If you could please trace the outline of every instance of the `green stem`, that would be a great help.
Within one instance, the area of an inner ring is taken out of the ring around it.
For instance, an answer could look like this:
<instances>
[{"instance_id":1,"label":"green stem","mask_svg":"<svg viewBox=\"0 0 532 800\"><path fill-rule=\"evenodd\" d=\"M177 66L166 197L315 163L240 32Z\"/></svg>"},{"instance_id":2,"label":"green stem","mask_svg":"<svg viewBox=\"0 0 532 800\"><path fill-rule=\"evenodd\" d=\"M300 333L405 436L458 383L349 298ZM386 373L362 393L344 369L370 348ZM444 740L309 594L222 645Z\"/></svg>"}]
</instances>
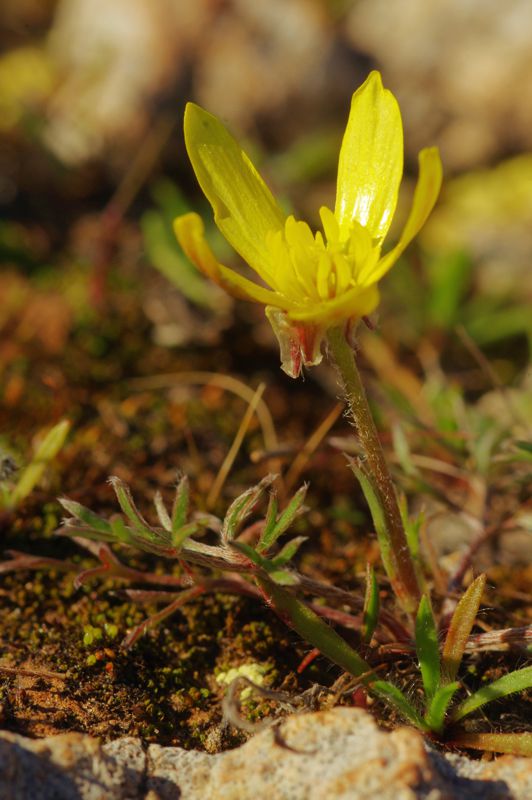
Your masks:
<instances>
[{"instance_id":1,"label":"green stem","mask_svg":"<svg viewBox=\"0 0 532 800\"><path fill-rule=\"evenodd\" d=\"M389 576L398 591L399 598L406 610L411 613L415 612L419 603L421 593L412 558L410 553L394 487L386 462L381 444L356 364L353 351L346 339L343 326L329 329L327 336L330 356L337 369L343 384L346 400L354 422L358 437L364 456L364 465L368 472L379 500L386 524L386 530L397 573Z\"/></svg>"}]
</instances>

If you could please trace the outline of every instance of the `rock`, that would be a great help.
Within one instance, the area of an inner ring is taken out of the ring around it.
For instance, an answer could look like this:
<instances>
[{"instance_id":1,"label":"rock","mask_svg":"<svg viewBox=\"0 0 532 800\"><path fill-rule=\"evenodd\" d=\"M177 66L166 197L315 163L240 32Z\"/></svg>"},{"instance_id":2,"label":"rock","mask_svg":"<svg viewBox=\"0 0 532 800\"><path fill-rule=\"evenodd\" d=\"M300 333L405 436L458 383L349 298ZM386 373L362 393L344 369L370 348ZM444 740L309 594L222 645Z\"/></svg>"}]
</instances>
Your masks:
<instances>
[{"instance_id":1,"label":"rock","mask_svg":"<svg viewBox=\"0 0 532 800\"><path fill-rule=\"evenodd\" d=\"M292 716L258 734L238 749L215 755L150 744L146 752L139 740L126 737L104 745L90 737L73 733L36 741L9 733L0 733L0 796L5 800L157 800L250 800L267 797L271 800L418 800L525 800L532 796L532 762L527 759L505 756L492 762L474 761L455 755L443 755L426 746L420 734L405 726L388 733L380 730L371 716L361 709L336 708L328 711Z\"/></svg>"},{"instance_id":2,"label":"rock","mask_svg":"<svg viewBox=\"0 0 532 800\"><path fill-rule=\"evenodd\" d=\"M78 733L71 733L38 740L33 740L3 731L0 735L0 797L5 800L88 800L131 800L144 797L143 785L146 757L140 744L136 739L124 738L103 746L94 738Z\"/></svg>"},{"instance_id":3,"label":"rock","mask_svg":"<svg viewBox=\"0 0 532 800\"><path fill-rule=\"evenodd\" d=\"M430 142L440 145L446 170L460 170L492 160L510 151L529 150L532 143L532 63L529 38L532 8L528 0L509 0L503 5L495 0L407 0L393 4L386 0L360 0L352 5L345 24L346 35L354 46L375 60L384 73L385 83L397 93L407 128L406 144L412 154Z\"/></svg>"}]
</instances>

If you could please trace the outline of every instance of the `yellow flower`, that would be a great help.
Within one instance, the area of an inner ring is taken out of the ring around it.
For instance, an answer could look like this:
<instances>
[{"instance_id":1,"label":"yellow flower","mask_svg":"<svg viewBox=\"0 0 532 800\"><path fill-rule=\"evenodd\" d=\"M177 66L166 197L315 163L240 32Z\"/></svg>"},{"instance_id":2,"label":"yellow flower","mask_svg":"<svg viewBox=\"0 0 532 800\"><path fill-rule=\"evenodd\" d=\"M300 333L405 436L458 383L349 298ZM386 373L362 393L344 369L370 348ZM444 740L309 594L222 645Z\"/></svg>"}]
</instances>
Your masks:
<instances>
[{"instance_id":1,"label":"yellow flower","mask_svg":"<svg viewBox=\"0 0 532 800\"><path fill-rule=\"evenodd\" d=\"M352 97L351 109L340 152L334 214L327 206L319 209L323 230L313 233L307 223L285 215L246 154L218 119L193 103L186 105L184 128L187 151L200 186L213 208L215 222L226 239L266 286L254 282L218 262L205 239L201 216L191 212L175 219L175 233L185 253L200 270L234 296L262 303L280 341L283 370L295 377L303 364L317 364L321 359L321 343L326 330L372 313L379 301L378 283L423 226L437 199L443 174L437 148L426 148L419 153L419 175L411 211L398 243L384 255L380 251L395 211L403 167L403 137L400 111L393 93L383 88L380 74L374 70Z\"/></svg>"}]
</instances>

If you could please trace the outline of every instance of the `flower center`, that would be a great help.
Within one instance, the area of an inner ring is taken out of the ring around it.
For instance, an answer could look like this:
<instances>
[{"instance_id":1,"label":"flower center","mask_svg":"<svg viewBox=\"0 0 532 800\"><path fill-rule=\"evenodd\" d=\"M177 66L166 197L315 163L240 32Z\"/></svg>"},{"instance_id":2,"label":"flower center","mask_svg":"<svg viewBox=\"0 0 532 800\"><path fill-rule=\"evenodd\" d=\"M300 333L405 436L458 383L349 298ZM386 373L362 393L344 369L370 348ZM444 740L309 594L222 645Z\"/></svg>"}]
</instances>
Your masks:
<instances>
[{"instance_id":1,"label":"flower center","mask_svg":"<svg viewBox=\"0 0 532 800\"><path fill-rule=\"evenodd\" d=\"M353 221L348 237L342 239L336 218L330 209L323 207L320 212L326 240L320 231L313 234L307 223L295 220L293 216L287 218L284 231L277 231L269 236L267 243L271 261L264 271L264 277L272 288L298 303L305 304L332 299L357 286L363 288L366 284L364 277L370 274L380 255L380 245L373 240L366 228Z\"/></svg>"}]
</instances>

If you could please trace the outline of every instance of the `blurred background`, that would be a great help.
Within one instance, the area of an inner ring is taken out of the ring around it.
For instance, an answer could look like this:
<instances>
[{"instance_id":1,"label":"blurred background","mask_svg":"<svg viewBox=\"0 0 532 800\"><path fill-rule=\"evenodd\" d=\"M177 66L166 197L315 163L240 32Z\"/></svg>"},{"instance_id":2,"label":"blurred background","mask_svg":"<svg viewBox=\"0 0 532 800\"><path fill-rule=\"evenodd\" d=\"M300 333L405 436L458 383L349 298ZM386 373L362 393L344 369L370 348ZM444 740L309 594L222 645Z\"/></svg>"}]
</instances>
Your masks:
<instances>
[{"instance_id":1,"label":"blurred background","mask_svg":"<svg viewBox=\"0 0 532 800\"><path fill-rule=\"evenodd\" d=\"M401 207L406 215L421 146L439 145L444 163L445 186L439 205L416 244L383 283L380 335L364 356L378 375L393 362L418 373L439 362L474 400L499 380L521 394L531 384L529 371L532 223L532 7L528 0L400 0L3 0L0 9L0 380L4 428L22 430L66 412L72 400L68 390L87 379L109 385L123 377L179 368L191 347L199 364L247 373L261 347L268 380L279 380L274 340L258 308L233 303L196 273L181 255L171 232L171 218L190 207L204 213L214 245L228 262L235 259L216 233L185 156L181 127L184 103L191 98L221 117L244 145L286 207L316 226L319 205L333 202L338 151L352 93L375 67L401 104L405 128L406 176ZM490 360L491 379L479 365L479 353ZM235 335L242 325L247 337Z\"/></svg>"}]
</instances>

